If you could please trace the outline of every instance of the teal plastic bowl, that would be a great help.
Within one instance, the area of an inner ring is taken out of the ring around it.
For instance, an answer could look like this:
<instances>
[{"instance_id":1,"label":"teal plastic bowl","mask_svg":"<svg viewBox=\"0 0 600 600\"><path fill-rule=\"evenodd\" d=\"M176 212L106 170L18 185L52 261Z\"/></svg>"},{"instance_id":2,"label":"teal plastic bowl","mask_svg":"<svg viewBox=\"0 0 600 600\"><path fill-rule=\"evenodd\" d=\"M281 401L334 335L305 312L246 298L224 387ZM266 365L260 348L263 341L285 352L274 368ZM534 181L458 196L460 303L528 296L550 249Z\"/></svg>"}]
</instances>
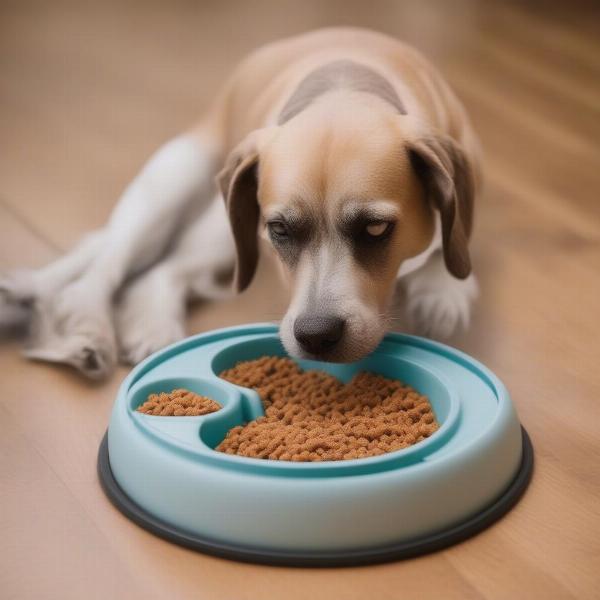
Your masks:
<instances>
[{"instance_id":1,"label":"teal plastic bowl","mask_svg":"<svg viewBox=\"0 0 600 600\"><path fill-rule=\"evenodd\" d=\"M517 501L529 482L533 464L533 452L503 383L481 363L450 347L418 337L389 333L374 353L354 364L337 364L298 360L303 369L321 369L346 382L361 369L401 380L428 396L441 428L429 438L408 448L369 458L305 463L256 459L224 454L213 450L230 429L264 414L257 392L221 380L217 374L241 361L268 355L286 356L274 325L258 324L218 330L193 337L160 351L137 366L123 382L116 400L107 434L100 448L98 466L101 482L110 499L126 515L150 531L182 545L228 558L264 563L323 566L358 564L403 558L448 546L476 533L500 517ZM158 417L135 412L149 394L184 387L214 399L223 407L218 412L198 417Z\"/></svg>"}]
</instances>

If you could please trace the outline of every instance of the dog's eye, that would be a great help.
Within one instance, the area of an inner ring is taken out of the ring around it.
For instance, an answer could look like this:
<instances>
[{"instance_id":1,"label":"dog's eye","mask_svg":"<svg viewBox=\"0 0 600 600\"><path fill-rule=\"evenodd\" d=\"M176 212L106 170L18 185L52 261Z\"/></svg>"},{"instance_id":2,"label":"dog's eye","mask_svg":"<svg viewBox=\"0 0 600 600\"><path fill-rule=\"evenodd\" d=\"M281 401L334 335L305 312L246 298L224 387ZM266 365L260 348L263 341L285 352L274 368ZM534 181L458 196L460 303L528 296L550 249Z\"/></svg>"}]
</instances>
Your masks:
<instances>
[{"instance_id":1,"label":"dog's eye","mask_svg":"<svg viewBox=\"0 0 600 600\"><path fill-rule=\"evenodd\" d=\"M289 234L288 229L285 223L281 221L272 221L267 223L268 230L270 235L272 239L280 240L286 238Z\"/></svg>"},{"instance_id":2,"label":"dog's eye","mask_svg":"<svg viewBox=\"0 0 600 600\"><path fill-rule=\"evenodd\" d=\"M374 221L366 225L365 231L368 236L372 238L381 238L391 231L394 223L387 221Z\"/></svg>"}]
</instances>

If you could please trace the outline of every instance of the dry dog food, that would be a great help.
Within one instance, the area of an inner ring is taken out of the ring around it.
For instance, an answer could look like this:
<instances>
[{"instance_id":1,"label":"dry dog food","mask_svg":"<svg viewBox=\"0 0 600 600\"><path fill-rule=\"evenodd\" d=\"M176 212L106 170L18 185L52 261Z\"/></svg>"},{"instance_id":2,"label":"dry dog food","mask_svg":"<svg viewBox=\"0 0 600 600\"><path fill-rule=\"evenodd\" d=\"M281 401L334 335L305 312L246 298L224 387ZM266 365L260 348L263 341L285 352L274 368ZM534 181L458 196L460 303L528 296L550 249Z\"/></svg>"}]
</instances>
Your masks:
<instances>
[{"instance_id":1,"label":"dry dog food","mask_svg":"<svg viewBox=\"0 0 600 600\"><path fill-rule=\"evenodd\" d=\"M221 377L237 385L255 389L261 397L265 410L265 415L243 426L233 427L216 449L225 453L265 459L296 461L342 460L373 456L407 447L425 439L439 428L428 399L403 383L367 372L359 372L347 385L327 373L316 371L303 372L296 363L287 358L263 357L258 359L241 363L221 373Z\"/></svg>"},{"instance_id":2,"label":"dry dog food","mask_svg":"<svg viewBox=\"0 0 600 600\"><path fill-rule=\"evenodd\" d=\"M137 408L138 411L149 415L166 416L196 416L208 414L216 411L221 408L219 404L210 398L199 395L191 391L184 389L176 389L168 393L151 394L145 402Z\"/></svg>"}]
</instances>

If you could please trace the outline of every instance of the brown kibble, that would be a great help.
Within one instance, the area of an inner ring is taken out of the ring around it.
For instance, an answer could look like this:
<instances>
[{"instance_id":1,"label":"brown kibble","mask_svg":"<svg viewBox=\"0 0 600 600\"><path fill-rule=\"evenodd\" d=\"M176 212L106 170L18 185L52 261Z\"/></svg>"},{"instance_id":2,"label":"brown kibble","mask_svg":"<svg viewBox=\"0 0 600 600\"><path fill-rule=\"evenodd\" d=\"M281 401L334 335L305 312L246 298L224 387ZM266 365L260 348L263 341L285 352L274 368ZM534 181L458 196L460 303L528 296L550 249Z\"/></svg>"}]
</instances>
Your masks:
<instances>
[{"instance_id":1,"label":"brown kibble","mask_svg":"<svg viewBox=\"0 0 600 600\"><path fill-rule=\"evenodd\" d=\"M217 402L207 397L199 395L191 391L183 389L176 389L169 393L151 394L146 401L137 408L137 411L145 414L163 416L198 416L208 414L219 410L221 407Z\"/></svg>"},{"instance_id":2,"label":"brown kibble","mask_svg":"<svg viewBox=\"0 0 600 600\"><path fill-rule=\"evenodd\" d=\"M314 371L304 372L289 358L263 357L256 360L243 362L219 375L234 384L255 389L261 397L266 415L244 426L232 428L215 450L248 457L298 462L343 460L375 456L410 446L430 436L439 426L427 398L408 386L373 373L360 372L346 385L325 372Z\"/></svg>"}]
</instances>

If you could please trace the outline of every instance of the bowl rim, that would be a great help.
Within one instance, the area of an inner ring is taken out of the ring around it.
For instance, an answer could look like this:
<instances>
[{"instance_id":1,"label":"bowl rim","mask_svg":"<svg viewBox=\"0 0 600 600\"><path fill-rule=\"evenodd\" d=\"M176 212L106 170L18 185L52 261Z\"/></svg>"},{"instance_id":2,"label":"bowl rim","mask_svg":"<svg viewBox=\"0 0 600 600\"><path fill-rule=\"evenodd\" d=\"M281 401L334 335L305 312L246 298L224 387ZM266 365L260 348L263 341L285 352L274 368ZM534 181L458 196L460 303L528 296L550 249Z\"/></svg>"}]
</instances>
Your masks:
<instances>
[{"instance_id":1,"label":"bowl rim","mask_svg":"<svg viewBox=\"0 0 600 600\"><path fill-rule=\"evenodd\" d=\"M143 415L130 408L130 395L136 392L137 385L142 377L163 362L176 355L202 345L233 338L255 335L271 336L277 335L278 329L276 325L267 323L257 323L213 330L192 336L169 346L149 357L133 369L123 382L119 390L117 402L139 430L169 446L172 451L184 454L199 462L248 474L262 474L274 476L308 477L329 477L380 473L400 468L404 469L417 468L448 439L456 426L461 412L460 399L454 387L443 373L422 361L411 359L408 364L427 372L428 376L433 377L442 385L449 397L450 409L445 421L437 431L425 440L406 448L375 456L337 461L298 462L268 460L221 453L208 446L202 437L201 430L233 409L234 401L212 414L195 417L180 417L188 422L199 421L197 435L200 446L160 434L153 427L145 425L145 419L153 420L153 416ZM415 346L444 356L468 369L489 387L497 402L497 409L490 422L468 441L461 445L459 451L463 451L480 439L502 414L512 410L507 390L497 376L481 363L462 352L439 342L402 333L388 333L373 354L389 354L390 344ZM214 373L214 378L205 376L187 377L212 384L221 383L229 396L238 395L237 402L242 402L243 391L253 391L222 380ZM179 418L170 416L171 421Z\"/></svg>"}]
</instances>

